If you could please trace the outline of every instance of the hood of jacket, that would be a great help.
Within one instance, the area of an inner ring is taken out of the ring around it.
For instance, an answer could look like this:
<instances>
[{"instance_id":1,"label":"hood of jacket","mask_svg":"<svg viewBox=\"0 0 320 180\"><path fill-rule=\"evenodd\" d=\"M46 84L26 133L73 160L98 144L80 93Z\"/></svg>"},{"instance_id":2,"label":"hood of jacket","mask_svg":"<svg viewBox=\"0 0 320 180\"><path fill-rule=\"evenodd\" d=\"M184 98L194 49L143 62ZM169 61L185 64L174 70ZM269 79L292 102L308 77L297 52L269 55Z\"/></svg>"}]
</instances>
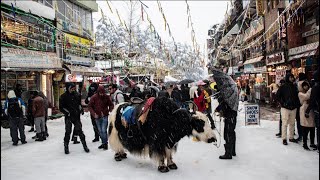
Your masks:
<instances>
[{"instance_id":1,"label":"hood of jacket","mask_svg":"<svg viewBox=\"0 0 320 180\"><path fill-rule=\"evenodd\" d=\"M15 98L16 98L16 94L15 94L14 90L10 90L8 93L8 99Z\"/></svg>"},{"instance_id":2,"label":"hood of jacket","mask_svg":"<svg viewBox=\"0 0 320 180\"><path fill-rule=\"evenodd\" d=\"M89 87L89 91L93 93L95 93L97 90L99 86L98 83L92 83Z\"/></svg>"},{"instance_id":3,"label":"hood of jacket","mask_svg":"<svg viewBox=\"0 0 320 180\"><path fill-rule=\"evenodd\" d=\"M293 82L290 82L289 77L294 77L293 74L289 73L287 75L286 73L285 79L286 83L291 83Z\"/></svg>"},{"instance_id":4,"label":"hood of jacket","mask_svg":"<svg viewBox=\"0 0 320 180\"><path fill-rule=\"evenodd\" d=\"M72 83L69 82L65 84L66 88L66 90L69 94L71 88L75 87L75 85L76 84Z\"/></svg>"},{"instance_id":5,"label":"hood of jacket","mask_svg":"<svg viewBox=\"0 0 320 180\"><path fill-rule=\"evenodd\" d=\"M97 90L97 93L101 93L105 94L106 92L103 86L99 86Z\"/></svg>"}]
</instances>

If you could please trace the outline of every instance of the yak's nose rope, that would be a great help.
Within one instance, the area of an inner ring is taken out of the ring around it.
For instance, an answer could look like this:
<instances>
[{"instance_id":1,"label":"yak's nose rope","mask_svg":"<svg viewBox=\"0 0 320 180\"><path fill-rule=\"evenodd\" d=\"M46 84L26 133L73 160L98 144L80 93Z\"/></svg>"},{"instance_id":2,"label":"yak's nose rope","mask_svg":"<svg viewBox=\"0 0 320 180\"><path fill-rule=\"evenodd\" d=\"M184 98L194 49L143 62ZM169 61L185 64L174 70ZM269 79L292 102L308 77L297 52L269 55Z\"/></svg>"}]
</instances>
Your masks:
<instances>
[{"instance_id":1,"label":"yak's nose rope","mask_svg":"<svg viewBox=\"0 0 320 180\"><path fill-rule=\"evenodd\" d=\"M214 144L218 149L221 145L221 138L222 140L221 135L221 116L219 116L219 121L220 123L219 128L219 132L216 127L216 132L218 133L219 137L219 145L218 143L214 143ZM212 117L214 117L214 121L217 122L216 120L216 116L214 112L214 116Z\"/></svg>"}]
</instances>

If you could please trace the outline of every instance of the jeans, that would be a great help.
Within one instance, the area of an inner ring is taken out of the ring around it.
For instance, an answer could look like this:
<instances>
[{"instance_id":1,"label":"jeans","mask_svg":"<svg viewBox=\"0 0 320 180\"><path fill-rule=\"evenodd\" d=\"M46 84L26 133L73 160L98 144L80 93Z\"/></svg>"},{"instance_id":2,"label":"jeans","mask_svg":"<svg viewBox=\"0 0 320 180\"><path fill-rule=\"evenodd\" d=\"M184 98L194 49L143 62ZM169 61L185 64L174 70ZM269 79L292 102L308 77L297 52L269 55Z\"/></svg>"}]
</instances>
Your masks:
<instances>
[{"instance_id":1,"label":"jeans","mask_svg":"<svg viewBox=\"0 0 320 180\"><path fill-rule=\"evenodd\" d=\"M19 130L21 142L23 142L27 139L26 138L24 131L24 122L22 118L18 117L19 118L9 118L10 129L10 133L12 138L12 140L14 143L18 143L18 132Z\"/></svg>"},{"instance_id":2,"label":"jeans","mask_svg":"<svg viewBox=\"0 0 320 180\"><path fill-rule=\"evenodd\" d=\"M104 117L102 117L95 120L96 122L96 123L99 133L100 136L102 141L102 144L108 144L107 130L105 129L107 129L108 121L108 117L106 116Z\"/></svg>"}]
</instances>

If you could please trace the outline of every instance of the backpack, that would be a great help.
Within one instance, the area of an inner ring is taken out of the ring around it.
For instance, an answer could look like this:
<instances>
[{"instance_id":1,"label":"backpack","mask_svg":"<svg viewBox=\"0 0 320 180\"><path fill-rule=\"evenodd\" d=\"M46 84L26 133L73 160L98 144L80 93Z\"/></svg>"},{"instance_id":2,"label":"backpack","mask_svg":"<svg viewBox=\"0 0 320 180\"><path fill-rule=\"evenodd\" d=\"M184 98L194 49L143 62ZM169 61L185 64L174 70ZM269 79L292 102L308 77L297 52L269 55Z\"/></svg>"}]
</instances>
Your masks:
<instances>
[{"instance_id":1,"label":"backpack","mask_svg":"<svg viewBox=\"0 0 320 180\"><path fill-rule=\"evenodd\" d=\"M8 108L7 113L8 111L8 116L13 118L22 117L23 113L22 112L22 108L20 107L18 98L12 98L8 100Z\"/></svg>"},{"instance_id":2,"label":"backpack","mask_svg":"<svg viewBox=\"0 0 320 180\"><path fill-rule=\"evenodd\" d=\"M118 96L118 94L122 94L124 98L125 103L126 102L130 102L130 98L127 94L122 92L119 92L115 94L115 100L117 104L119 103L117 98Z\"/></svg>"}]
</instances>

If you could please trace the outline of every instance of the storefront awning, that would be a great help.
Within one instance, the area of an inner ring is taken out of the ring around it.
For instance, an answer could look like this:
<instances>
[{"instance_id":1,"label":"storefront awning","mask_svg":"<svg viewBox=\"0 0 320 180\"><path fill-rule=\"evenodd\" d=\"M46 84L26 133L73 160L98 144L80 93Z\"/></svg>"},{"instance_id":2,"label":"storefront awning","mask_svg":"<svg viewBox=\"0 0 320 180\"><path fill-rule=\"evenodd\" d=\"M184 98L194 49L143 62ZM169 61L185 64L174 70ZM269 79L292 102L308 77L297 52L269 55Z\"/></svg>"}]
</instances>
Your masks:
<instances>
[{"instance_id":1,"label":"storefront awning","mask_svg":"<svg viewBox=\"0 0 320 180\"><path fill-rule=\"evenodd\" d=\"M103 76L107 74L101 69L97 67L91 67L79 66L65 65L71 73L82 74L80 75L91 76Z\"/></svg>"},{"instance_id":2,"label":"storefront awning","mask_svg":"<svg viewBox=\"0 0 320 180\"><path fill-rule=\"evenodd\" d=\"M300 59L299 58L312 56L316 54L317 50L312 50L314 51L311 51L300 54L294 56L290 56L289 59L289 61L296 59Z\"/></svg>"},{"instance_id":3,"label":"storefront awning","mask_svg":"<svg viewBox=\"0 0 320 180\"><path fill-rule=\"evenodd\" d=\"M243 63L245 64L243 65L256 63L262 60L264 56L259 56L259 57L247 60Z\"/></svg>"}]
</instances>

